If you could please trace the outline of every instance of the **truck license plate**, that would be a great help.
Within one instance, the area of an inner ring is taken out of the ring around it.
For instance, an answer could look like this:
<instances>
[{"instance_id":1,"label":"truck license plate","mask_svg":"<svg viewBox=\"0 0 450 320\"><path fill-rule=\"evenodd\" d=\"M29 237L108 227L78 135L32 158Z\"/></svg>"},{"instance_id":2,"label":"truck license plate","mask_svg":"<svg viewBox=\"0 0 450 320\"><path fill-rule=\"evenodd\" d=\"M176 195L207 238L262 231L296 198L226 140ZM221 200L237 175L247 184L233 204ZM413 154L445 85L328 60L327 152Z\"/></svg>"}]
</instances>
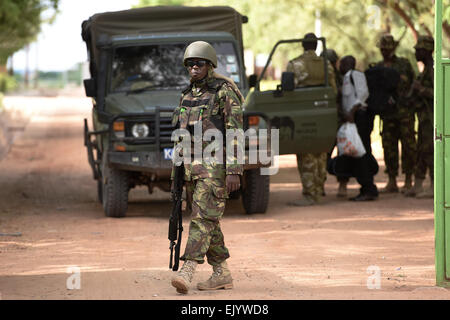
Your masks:
<instances>
[{"instance_id":1,"label":"truck license plate","mask_svg":"<svg viewBox=\"0 0 450 320\"><path fill-rule=\"evenodd\" d=\"M172 160L173 156L173 148L164 148L164 159L167 160Z\"/></svg>"}]
</instances>

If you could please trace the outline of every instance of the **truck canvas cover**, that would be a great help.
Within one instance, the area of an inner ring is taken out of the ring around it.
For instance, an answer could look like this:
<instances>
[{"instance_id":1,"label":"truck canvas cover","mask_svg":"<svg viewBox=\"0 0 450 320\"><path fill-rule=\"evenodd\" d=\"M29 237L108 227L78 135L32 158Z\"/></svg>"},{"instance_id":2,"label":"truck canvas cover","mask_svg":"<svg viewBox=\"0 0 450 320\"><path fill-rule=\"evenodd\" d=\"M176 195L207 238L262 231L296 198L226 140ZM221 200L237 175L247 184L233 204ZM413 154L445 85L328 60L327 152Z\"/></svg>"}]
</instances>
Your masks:
<instances>
[{"instance_id":1,"label":"truck canvas cover","mask_svg":"<svg viewBox=\"0 0 450 320\"><path fill-rule=\"evenodd\" d=\"M97 60L99 56L97 45L99 38L103 36L129 35L180 32L221 31L231 33L238 42L243 50L242 29L241 24L248 19L230 7L223 6L201 7L173 6L157 6L153 7L146 7L114 12L97 13L82 23L82 38L86 43L91 64Z\"/></svg>"}]
</instances>

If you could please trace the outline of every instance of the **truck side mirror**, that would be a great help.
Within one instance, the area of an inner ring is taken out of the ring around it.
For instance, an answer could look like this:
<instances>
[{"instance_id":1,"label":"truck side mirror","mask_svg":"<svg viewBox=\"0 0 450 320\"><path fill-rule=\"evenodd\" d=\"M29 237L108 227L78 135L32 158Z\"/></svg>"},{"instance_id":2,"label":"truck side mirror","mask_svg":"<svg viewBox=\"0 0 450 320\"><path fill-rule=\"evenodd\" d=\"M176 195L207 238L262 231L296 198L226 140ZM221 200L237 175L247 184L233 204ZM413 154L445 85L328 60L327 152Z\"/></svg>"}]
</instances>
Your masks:
<instances>
[{"instance_id":1,"label":"truck side mirror","mask_svg":"<svg viewBox=\"0 0 450 320\"><path fill-rule=\"evenodd\" d=\"M83 81L85 89L85 93L87 97L95 97L96 95L97 88L95 79L91 79L93 78L89 79L86 79Z\"/></svg>"},{"instance_id":2,"label":"truck side mirror","mask_svg":"<svg viewBox=\"0 0 450 320\"><path fill-rule=\"evenodd\" d=\"M252 88L256 86L257 79L257 75L255 74L251 74L253 75L250 75L248 79L249 87Z\"/></svg>"},{"instance_id":3,"label":"truck side mirror","mask_svg":"<svg viewBox=\"0 0 450 320\"><path fill-rule=\"evenodd\" d=\"M293 72L283 72L282 75L281 83L281 87L283 91L292 91L295 89L294 74Z\"/></svg>"}]
</instances>

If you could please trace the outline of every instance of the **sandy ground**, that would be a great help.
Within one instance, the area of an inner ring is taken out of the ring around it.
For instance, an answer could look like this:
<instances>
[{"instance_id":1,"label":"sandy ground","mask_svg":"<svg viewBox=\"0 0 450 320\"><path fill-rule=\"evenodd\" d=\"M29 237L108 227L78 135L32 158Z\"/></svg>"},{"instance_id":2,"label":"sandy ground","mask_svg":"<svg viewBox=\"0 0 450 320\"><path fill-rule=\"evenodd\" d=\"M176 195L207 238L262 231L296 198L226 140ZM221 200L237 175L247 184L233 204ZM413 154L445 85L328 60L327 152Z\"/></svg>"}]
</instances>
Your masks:
<instances>
[{"instance_id":1,"label":"sandy ground","mask_svg":"<svg viewBox=\"0 0 450 320\"><path fill-rule=\"evenodd\" d=\"M234 290L203 292L194 289L187 295L180 295L169 285L173 272L168 269L169 252L167 235L168 217L171 206L169 194L158 191L149 196L145 188L131 190L128 217L121 219L106 218L96 198L96 189L83 144L82 127L84 117L90 118L90 100L76 97L5 97L8 110L21 110L30 120L15 140L8 154L0 163L0 299L9 299L450 299L450 291L435 286L433 201L405 198L400 194L382 195L378 201L358 204L336 198L337 186L336 179L329 175L323 205L307 208L295 208L285 205L288 201L300 197L301 187L294 156L281 157L279 174L271 178L271 196L267 214L246 215L239 200L229 201L222 225L231 257L229 261L235 284ZM207 279L211 271L208 264L200 265L194 281ZM359 185L352 179L348 196L357 195ZM381 173L376 176L376 183L381 188L386 182L386 176ZM375 142L374 148L382 166L381 147Z\"/></svg>"}]
</instances>

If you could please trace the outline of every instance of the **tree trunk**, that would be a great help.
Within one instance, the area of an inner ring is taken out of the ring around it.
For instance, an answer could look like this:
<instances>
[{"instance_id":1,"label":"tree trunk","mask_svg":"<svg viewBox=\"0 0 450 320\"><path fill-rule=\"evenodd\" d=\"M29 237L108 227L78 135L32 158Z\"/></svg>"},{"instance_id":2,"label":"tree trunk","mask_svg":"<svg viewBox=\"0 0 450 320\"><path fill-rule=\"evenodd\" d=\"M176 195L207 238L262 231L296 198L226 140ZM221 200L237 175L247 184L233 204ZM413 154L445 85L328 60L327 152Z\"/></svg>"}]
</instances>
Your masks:
<instances>
[{"instance_id":1,"label":"tree trunk","mask_svg":"<svg viewBox=\"0 0 450 320\"><path fill-rule=\"evenodd\" d=\"M410 16L401 8L397 2L393 2L388 0L382 0L386 7L388 7L392 8L397 15L402 19L403 19L408 27L412 32L415 39L417 42L418 37L418 33Z\"/></svg>"}]
</instances>

